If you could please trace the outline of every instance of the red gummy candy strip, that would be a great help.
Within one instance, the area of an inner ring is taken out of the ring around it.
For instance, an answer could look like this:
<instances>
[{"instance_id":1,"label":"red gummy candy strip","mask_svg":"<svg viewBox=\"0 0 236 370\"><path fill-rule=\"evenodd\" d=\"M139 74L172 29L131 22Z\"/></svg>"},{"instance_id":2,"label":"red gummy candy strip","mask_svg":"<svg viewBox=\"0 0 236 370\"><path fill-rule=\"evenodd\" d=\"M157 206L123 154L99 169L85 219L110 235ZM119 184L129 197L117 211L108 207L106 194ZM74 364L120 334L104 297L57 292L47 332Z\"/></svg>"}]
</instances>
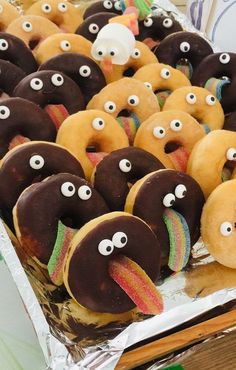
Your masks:
<instances>
[{"instance_id":1,"label":"red gummy candy strip","mask_svg":"<svg viewBox=\"0 0 236 370\"><path fill-rule=\"evenodd\" d=\"M183 172L186 172L187 168L187 164L189 156L190 153L183 147L180 147L180 148L171 153L167 154L169 155L171 160L174 165L176 170Z\"/></svg>"}]
</instances>

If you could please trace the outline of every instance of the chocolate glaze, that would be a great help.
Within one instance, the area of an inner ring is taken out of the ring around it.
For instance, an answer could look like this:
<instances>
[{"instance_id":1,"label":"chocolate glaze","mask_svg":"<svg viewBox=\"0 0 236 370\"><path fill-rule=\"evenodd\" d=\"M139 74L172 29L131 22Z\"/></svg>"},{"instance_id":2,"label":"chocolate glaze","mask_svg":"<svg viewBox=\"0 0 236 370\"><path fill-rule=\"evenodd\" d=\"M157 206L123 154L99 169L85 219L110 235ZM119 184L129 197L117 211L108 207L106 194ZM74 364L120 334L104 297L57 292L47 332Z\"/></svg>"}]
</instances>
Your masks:
<instances>
[{"instance_id":1,"label":"chocolate glaze","mask_svg":"<svg viewBox=\"0 0 236 370\"><path fill-rule=\"evenodd\" d=\"M87 18L80 24L75 33L84 37L93 43L96 40L98 32L106 25L108 24L110 19L117 16L117 14L116 13L104 12L100 12L102 13L97 13L92 15ZM91 33L90 28L93 28L92 32Z\"/></svg>"},{"instance_id":2,"label":"chocolate glaze","mask_svg":"<svg viewBox=\"0 0 236 370\"><path fill-rule=\"evenodd\" d=\"M27 75L37 70L37 64L35 58L30 50L21 39L13 35L4 32L0 32L0 59L6 60L17 66L23 70Z\"/></svg>"},{"instance_id":3,"label":"chocolate glaze","mask_svg":"<svg viewBox=\"0 0 236 370\"><path fill-rule=\"evenodd\" d=\"M132 309L135 305L126 294L113 280L109 275L108 270L108 264L111 259L120 254L127 256L141 266L151 279L155 281L159 275L160 261L160 246L155 236L146 224L130 215L131 216L118 216L112 219L100 222L95 228L91 229L78 245L70 261L68 276L68 282L71 292L79 303L83 306L97 312L121 313ZM114 251L108 256L104 256L98 252L98 244L105 239L112 240L113 235L117 232L121 232L125 233L128 239L127 244L122 248L114 248Z\"/></svg>"},{"instance_id":4,"label":"chocolate glaze","mask_svg":"<svg viewBox=\"0 0 236 370\"><path fill-rule=\"evenodd\" d=\"M85 109L85 105L83 96L79 88L76 83L63 73L50 70L52 71L38 71L31 74L25 77L16 87L13 94L15 96L22 97L35 103L43 108L49 104L63 104L67 110L69 114L77 113L77 111ZM61 86L57 86L52 83L51 78L58 73L64 80L63 84ZM39 80L43 83L43 87L38 90L34 90L30 85L33 79Z\"/></svg>"},{"instance_id":5,"label":"chocolate glaze","mask_svg":"<svg viewBox=\"0 0 236 370\"><path fill-rule=\"evenodd\" d=\"M210 55L203 59L199 65L195 70L192 79L192 83L197 86L205 87L206 82L211 78L214 77L219 79L226 76L230 79L230 84L224 85L221 92L222 94L222 98L220 102L226 114L235 110L236 104L235 92L236 86L236 53L216 53ZM229 59L228 63L221 63L221 57L224 62L225 58Z\"/></svg>"},{"instance_id":6,"label":"chocolate glaze","mask_svg":"<svg viewBox=\"0 0 236 370\"><path fill-rule=\"evenodd\" d=\"M3 92L2 91L6 93L10 96L12 96L13 92L13 91L17 85L26 75L24 71L20 68L11 62L0 59L0 92Z\"/></svg>"},{"instance_id":7,"label":"chocolate glaze","mask_svg":"<svg viewBox=\"0 0 236 370\"><path fill-rule=\"evenodd\" d=\"M225 121L224 124L223 129L232 131L236 131L236 111L235 111L231 113L226 115L225 117Z\"/></svg>"},{"instance_id":8,"label":"chocolate glaze","mask_svg":"<svg viewBox=\"0 0 236 370\"><path fill-rule=\"evenodd\" d=\"M56 136L56 130L54 125L47 113L43 111L40 107L33 103L27 100L20 98L12 98L4 100L0 104L0 156L1 158L7 153L9 145L12 139L17 135L21 135L30 139L31 140L35 140L54 141ZM5 112L9 109L10 113L9 117L5 119Z\"/></svg>"},{"instance_id":9,"label":"chocolate glaze","mask_svg":"<svg viewBox=\"0 0 236 370\"><path fill-rule=\"evenodd\" d=\"M91 186L86 180L71 174L58 174L50 177L46 180L42 182L34 184L25 190L18 200L16 207L16 215L21 236L20 241L23 247L31 257L35 257L42 263L47 264L51 255L55 242L57 233L58 223L61 218L65 219L69 219L73 222L69 227L79 228L90 220L103 214L109 212L108 208L103 199ZM69 197L65 197L61 191L61 186L66 182L71 182L75 187L75 192L73 196ZM82 185L86 185L93 191L89 200L81 200L78 195L78 190Z\"/></svg>"},{"instance_id":10,"label":"chocolate glaze","mask_svg":"<svg viewBox=\"0 0 236 370\"><path fill-rule=\"evenodd\" d=\"M124 208L125 201L129 191L129 187L128 183L132 183L140 179L149 173L160 169L164 167L160 161L150 153L142 149L131 147L126 148L114 151L107 156L97 165L94 177L94 186L104 198L109 206L110 210L123 210ZM128 172L124 172L120 169L119 164L121 160L128 160L131 164L131 170Z\"/></svg>"},{"instance_id":11,"label":"chocolate glaze","mask_svg":"<svg viewBox=\"0 0 236 370\"><path fill-rule=\"evenodd\" d=\"M98 1L90 5L85 11L83 17L85 19L90 16L98 13L105 12L110 12L115 13L118 15L122 15L122 11L120 10L118 10L118 5L119 1L109 0Z\"/></svg>"},{"instance_id":12,"label":"chocolate glaze","mask_svg":"<svg viewBox=\"0 0 236 370\"><path fill-rule=\"evenodd\" d=\"M106 86L105 78L102 71L98 65L91 59L81 54L75 53L65 53L51 58L40 66L39 70L54 70L59 71L63 73L72 79L80 88L84 98L86 104L90 101L92 97L98 93L102 88ZM83 72L80 71L81 66L86 67L85 70L89 68L91 72L88 76L82 76Z\"/></svg>"},{"instance_id":13,"label":"chocolate glaze","mask_svg":"<svg viewBox=\"0 0 236 370\"><path fill-rule=\"evenodd\" d=\"M201 213L204 202L204 197L200 187L196 181L186 174L173 170L160 170L147 179L140 189L136 196L133 208L133 214L143 219L150 226L157 236L161 246L162 257L166 257L169 256L169 238L166 226L162 218L166 208L163 204L163 198L169 193L175 194L175 189L177 185L182 184L188 189L185 197L181 199L176 198L174 205L171 208L180 213L185 219L189 228L192 246L196 243L200 235L200 221Z\"/></svg>"}]
</instances>

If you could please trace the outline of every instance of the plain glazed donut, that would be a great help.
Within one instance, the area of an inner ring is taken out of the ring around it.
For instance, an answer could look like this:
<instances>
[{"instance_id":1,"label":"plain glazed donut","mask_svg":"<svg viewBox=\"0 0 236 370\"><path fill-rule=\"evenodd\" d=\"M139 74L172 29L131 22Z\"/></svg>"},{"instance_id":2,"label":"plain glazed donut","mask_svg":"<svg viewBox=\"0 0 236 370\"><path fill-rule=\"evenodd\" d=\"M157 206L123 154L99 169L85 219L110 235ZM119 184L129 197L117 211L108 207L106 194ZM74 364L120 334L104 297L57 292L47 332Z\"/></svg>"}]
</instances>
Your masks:
<instances>
[{"instance_id":1,"label":"plain glazed donut","mask_svg":"<svg viewBox=\"0 0 236 370\"><path fill-rule=\"evenodd\" d=\"M71 53L78 53L86 56L91 58L91 50L92 44L87 40L83 37L78 35L67 33L69 34L61 33L59 34L55 34L49 37L43 41L37 50L36 55L36 59L39 65L44 63L50 59L58 55L70 52Z\"/></svg>"},{"instance_id":2,"label":"plain glazed donut","mask_svg":"<svg viewBox=\"0 0 236 370\"><path fill-rule=\"evenodd\" d=\"M62 72L73 80L80 88L84 98L86 105L95 94L99 93L102 88L106 86L106 82L103 73L99 67L92 59L80 54L72 53L66 53L57 56L50 59L40 66L39 70L54 70Z\"/></svg>"},{"instance_id":3,"label":"plain glazed donut","mask_svg":"<svg viewBox=\"0 0 236 370\"><path fill-rule=\"evenodd\" d=\"M122 11L121 9L120 2L116 0L117 1L111 0L103 0L101 1L97 1L89 6L88 6L83 15L83 18L86 19L86 18L101 12L110 12L115 13L118 15L122 15Z\"/></svg>"},{"instance_id":4,"label":"plain glazed donut","mask_svg":"<svg viewBox=\"0 0 236 370\"><path fill-rule=\"evenodd\" d=\"M74 6L74 5L67 1L55 0L40 0L35 3L28 8L26 12L27 15L36 15L44 17L48 19L52 22L56 24L63 32L69 32L73 33L77 28L82 21L82 18L79 9Z\"/></svg>"},{"instance_id":5,"label":"plain glazed donut","mask_svg":"<svg viewBox=\"0 0 236 370\"><path fill-rule=\"evenodd\" d=\"M205 136L205 132L202 126L190 115L182 111L174 110L169 110L171 111L160 112L153 115L143 122L138 131L135 138L134 146L141 148L153 154L156 158L160 160L166 168L170 168L185 172L186 172L188 159L191 152L194 146L199 140Z\"/></svg>"},{"instance_id":6,"label":"plain glazed donut","mask_svg":"<svg viewBox=\"0 0 236 370\"><path fill-rule=\"evenodd\" d=\"M0 77L0 90L1 98L12 96L13 92L15 88L18 84L26 75L24 71L20 68L11 62L0 59L0 72L1 70ZM2 95L5 93L7 96Z\"/></svg>"},{"instance_id":7,"label":"plain glazed donut","mask_svg":"<svg viewBox=\"0 0 236 370\"><path fill-rule=\"evenodd\" d=\"M232 177L230 172L225 180L223 171L225 166L233 168L236 158L236 133L234 132L223 130L215 130L199 141L194 148L190 156L188 163L187 173L195 179L199 183L206 198L207 198L214 189L229 177Z\"/></svg>"},{"instance_id":8,"label":"plain glazed donut","mask_svg":"<svg viewBox=\"0 0 236 370\"><path fill-rule=\"evenodd\" d=\"M15 6L14 6L7 1L5 0L0 0L0 31L5 31L10 23L12 22L19 17L20 17L20 14Z\"/></svg>"},{"instance_id":9,"label":"plain glazed donut","mask_svg":"<svg viewBox=\"0 0 236 370\"><path fill-rule=\"evenodd\" d=\"M107 154L115 150L123 148L129 145L127 136L122 128L118 124L113 117L108 114L98 110L89 110L85 111L81 111L69 117L64 121L59 130L56 141L59 144L69 149L81 163L87 179L90 179L94 166ZM89 151L93 151L90 154Z\"/></svg>"},{"instance_id":10,"label":"plain glazed donut","mask_svg":"<svg viewBox=\"0 0 236 370\"><path fill-rule=\"evenodd\" d=\"M130 186L133 182L138 180L151 172L164 168L161 162L151 154L144 150L132 147L125 148L114 151L105 157L103 159L96 167L92 175L91 180L96 190L102 195L111 211L119 210L123 210L126 198L130 188Z\"/></svg>"},{"instance_id":11,"label":"plain glazed donut","mask_svg":"<svg viewBox=\"0 0 236 370\"><path fill-rule=\"evenodd\" d=\"M182 110L188 113L198 120L199 123L203 124L207 133L211 130L222 129L224 122L224 113L220 103L208 90L200 87L190 86L192 87L183 87L176 90L168 97L164 105L163 110L165 111L175 109L178 107L178 110Z\"/></svg>"},{"instance_id":12,"label":"plain glazed donut","mask_svg":"<svg viewBox=\"0 0 236 370\"><path fill-rule=\"evenodd\" d=\"M164 169L149 174L134 184L129 193L126 200L125 211L133 214L144 220L152 229L157 236L161 246L162 262L163 265L167 264L167 258L169 268L174 271L179 271L187 264L190 254L190 249L197 241L200 235L200 218L202 209L204 202L204 197L200 187L196 181L186 174L172 170Z\"/></svg>"}]
</instances>

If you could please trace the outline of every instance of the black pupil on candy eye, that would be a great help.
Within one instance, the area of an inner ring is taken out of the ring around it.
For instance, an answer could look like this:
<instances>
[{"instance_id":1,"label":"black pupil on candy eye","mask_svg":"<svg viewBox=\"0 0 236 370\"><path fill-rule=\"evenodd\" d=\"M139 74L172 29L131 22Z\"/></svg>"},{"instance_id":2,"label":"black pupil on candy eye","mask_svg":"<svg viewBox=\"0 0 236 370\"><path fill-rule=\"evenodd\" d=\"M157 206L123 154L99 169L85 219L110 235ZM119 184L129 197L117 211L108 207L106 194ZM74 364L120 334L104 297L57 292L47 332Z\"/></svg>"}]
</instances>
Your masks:
<instances>
[{"instance_id":1,"label":"black pupil on candy eye","mask_svg":"<svg viewBox=\"0 0 236 370\"><path fill-rule=\"evenodd\" d=\"M170 203L170 205L173 205L174 204L174 200L171 200Z\"/></svg>"},{"instance_id":2,"label":"black pupil on candy eye","mask_svg":"<svg viewBox=\"0 0 236 370\"><path fill-rule=\"evenodd\" d=\"M162 134L164 133L164 130L161 129L159 132Z\"/></svg>"},{"instance_id":3,"label":"black pupil on candy eye","mask_svg":"<svg viewBox=\"0 0 236 370\"><path fill-rule=\"evenodd\" d=\"M126 162L126 166L129 167L132 165L128 162Z\"/></svg>"},{"instance_id":4,"label":"black pupil on candy eye","mask_svg":"<svg viewBox=\"0 0 236 370\"><path fill-rule=\"evenodd\" d=\"M4 41L2 44L3 47L6 47L7 45Z\"/></svg>"},{"instance_id":5,"label":"black pupil on candy eye","mask_svg":"<svg viewBox=\"0 0 236 370\"><path fill-rule=\"evenodd\" d=\"M194 99L194 95L190 95L190 99Z\"/></svg>"},{"instance_id":6,"label":"black pupil on candy eye","mask_svg":"<svg viewBox=\"0 0 236 370\"><path fill-rule=\"evenodd\" d=\"M111 246L107 246L106 248L107 252L110 252L112 250Z\"/></svg>"},{"instance_id":7,"label":"black pupil on candy eye","mask_svg":"<svg viewBox=\"0 0 236 370\"><path fill-rule=\"evenodd\" d=\"M101 56L103 54L102 51L99 51L98 54L99 55Z\"/></svg>"},{"instance_id":8,"label":"black pupil on candy eye","mask_svg":"<svg viewBox=\"0 0 236 370\"><path fill-rule=\"evenodd\" d=\"M170 72L168 71L166 71L166 75L169 76Z\"/></svg>"},{"instance_id":9,"label":"black pupil on candy eye","mask_svg":"<svg viewBox=\"0 0 236 370\"><path fill-rule=\"evenodd\" d=\"M139 52L135 52L135 56L138 56L139 54Z\"/></svg>"},{"instance_id":10,"label":"black pupil on candy eye","mask_svg":"<svg viewBox=\"0 0 236 370\"><path fill-rule=\"evenodd\" d=\"M40 83L40 81L36 80L35 83L37 85L41 84Z\"/></svg>"},{"instance_id":11,"label":"black pupil on candy eye","mask_svg":"<svg viewBox=\"0 0 236 370\"><path fill-rule=\"evenodd\" d=\"M213 97L211 97L211 101L214 102L215 100L215 98Z\"/></svg>"},{"instance_id":12,"label":"black pupil on candy eye","mask_svg":"<svg viewBox=\"0 0 236 370\"><path fill-rule=\"evenodd\" d=\"M230 232L231 230L230 226L229 228L228 226L227 231Z\"/></svg>"},{"instance_id":13,"label":"black pupil on candy eye","mask_svg":"<svg viewBox=\"0 0 236 370\"><path fill-rule=\"evenodd\" d=\"M135 100L133 99L131 99L130 102L131 104L135 104Z\"/></svg>"},{"instance_id":14,"label":"black pupil on candy eye","mask_svg":"<svg viewBox=\"0 0 236 370\"><path fill-rule=\"evenodd\" d=\"M85 74L88 72L85 68L83 71L84 75Z\"/></svg>"},{"instance_id":15,"label":"black pupil on candy eye","mask_svg":"<svg viewBox=\"0 0 236 370\"><path fill-rule=\"evenodd\" d=\"M73 187L71 186L69 186L68 189L69 191L73 191Z\"/></svg>"},{"instance_id":16,"label":"black pupil on candy eye","mask_svg":"<svg viewBox=\"0 0 236 370\"><path fill-rule=\"evenodd\" d=\"M226 59L226 55L224 55L223 54L222 59Z\"/></svg>"},{"instance_id":17,"label":"black pupil on candy eye","mask_svg":"<svg viewBox=\"0 0 236 370\"><path fill-rule=\"evenodd\" d=\"M59 81L61 81L62 80L61 76L58 76L57 79Z\"/></svg>"},{"instance_id":18,"label":"black pupil on candy eye","mask_svg":"<svg viewBox=\"0 0 236 370\"><path fill-rule=\"evenodd\" d=\"M124 244L126 241L126 237L122 237L121 239L121 243Z\"/></svg>"},{"instance_id":19,"label":"black pupil on candy eye","mask_svg":"<svg viewBox=\"0 0 236 370\"><path fill-rule=\"evenodd\" d=\"M3 116L5 114L5 110L1 110L0 112Z\"/></svg>"},{"instance_id":20,"label":"black pupil on candy eye","mask_svg":"<svg viewBox=\"0 0 236 370\"><path fill-rule=\"evenodd\" d=\"M37 165L41 164L40 163L40 160L36 160L35 163Z\"/></svg>"},{"instance_id":21,"label":"black pupil on candy eye","mask_svg":"<svg viewBox=\"0 0 236 370\"><path fill-rule=\"evenodd\" d=\"M179 127L180 125L179 121L178 123L177 121L175 124L176 127Z\"/></svg>"},{"instance_id":22,"label":"black pupil on candy eye","mask_svg":"<svg viewBox=\"0 0 236 370\"><path fill-rule=\"evenodd\" d=\"M26 27L29 28L30 28L30 24L28 23L26 23Z\"/></svg>"},{"instance_id":23,"label":"black pupil on candy eye","mask_svg":"<svg viewBox=\"0 0 236 370\"><path fill-rule=\"evenodd\" d=\"M115 54L114 50L113 52L112 50L110 53L111 56L114 56Z\"/></svg>"},{"instance_id":24,"label":"black pupil on candy eye","mask_svg":"<svg viewBox=\"0 0 236 370\"><path fill-rule=\"evenodd\" d=\"M90 194L90 190L87 190L86 193L88 196Z\"/></svg>"},{"instance_id":25,"label":"black pupil on candy eye","mask_svg":"<svg viewBox=\"0 0 236 370\"><path fill-rule=\"evenodd\" d=\"M100 121L97 123L101 126L104 124L102 123L104 122Z\"/></svg>"},{"instance_id":26,"label":"black pupil on candy eye","mask_svg":"<svg viewBox=\"0 0 236 370\"><path fill-rule=\"evenodd\" d=\"M49 6L45 6L45 9L48 10L49 10Z\"/></svg>"},{"instance_id":27,"label":"black pupil on candy eye","mask_svg":"<svg viewBox=\"0 0 236 370\"><path fill-rule=\"evenodd\" d=\"M112 104L111 106L110 104L109 109L112 110L113 108Z\"/></svg>"}]
</instances>

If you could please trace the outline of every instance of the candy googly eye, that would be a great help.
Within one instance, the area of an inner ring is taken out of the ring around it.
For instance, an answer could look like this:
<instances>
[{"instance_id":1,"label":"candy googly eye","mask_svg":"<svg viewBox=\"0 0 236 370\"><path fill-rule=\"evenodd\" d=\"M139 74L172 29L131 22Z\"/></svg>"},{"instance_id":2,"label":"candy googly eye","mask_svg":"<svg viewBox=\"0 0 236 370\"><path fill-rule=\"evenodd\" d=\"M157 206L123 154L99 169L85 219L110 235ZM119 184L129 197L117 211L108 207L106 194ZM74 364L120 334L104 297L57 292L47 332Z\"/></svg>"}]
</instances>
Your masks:
<instances>
[{"instance_id":1,"label":"candy googly eye","mask_svg":"<svg viewBox=\"0 0 236 370\"><path fill-rule=\"evenodd\" d=\"M42 89L43 87L43 81L41 79L37 78L33 78L30 82L30 86L33 90L38 91Z\"/></svg>"},{"instance_id":2,"label":"candy googly eye","mask_svg":"<svg viewBox=\"0 0 236 370\"><path fill-rule=\"evenodd\" d=\"M231 223L226 221L227 222L223 222L220 226L220 233L224 236L228 236L232 233L233 229L233 227Z\"/></svg>"},{"instance_id":3,"label":"candy googly eye","mask_svg":"<svg viewBox=\"0 0 236 370\"><path fill-rule=\"evenodd\" d=\"M66 4L62 2L58 4L58 7L57 7L60 12L65 13L66 12L68 8L67 4Z\"/></svg>"},{"instance_id":4,"label":"candy googly eye","mask_svg":"<svg viewBox=\"0 0 236 370\"><path fill-rule=\"evenodd\" d=\"M10 109L6 106L0 106L0 119L7 119L10 115Z\"/></svg>"},{"instance_id":5,"label":"candy googly eye","mask_svg":"<svg viewBox=\"0 0 236 370\"><path fill-rule=\"evenodd\" d=\"M172 206L173 206L174 203L176 198L175 199L175 195L171 193L168 193L163 199L163 205L168 208Z\"/></svg>"},{"instance_id":6,"label":"candy googly eye","mask_svg":"<svg viewBox=\"0 0 236 370\"><path fill-rule=\"evenodd\" d=\"M60 74L56 74L58 73L54 74L53 74L51 78L51 81L54 86L58 87L63 85L64 81L64 79L62 75Z\"/></svg>"},{"instance_id":7,"label":"candy googly eye","mask_svg":"<svg viewBox=\"0 0 236 370\"><path fill-rule=\"evenodd\" d=\"M92 125L94 129L100 131L104 129L105 125L105 121L101 118L96 118L92 121Z\"/></svg>"},{"instance_id":8,"label":"candy googly eye","mask_svg":"<svg viewBox=\"0 0 236 370\"><path fill-rule=\"evenodd\" d=\"M65 40L62 40L60 43L60 49L63 51L69 51L71 49L71 45L69 41Z\"/></svg>"},{"instance_id":9,"label":"candy googly eye","mask_svg":"<svg viewBox=\"0 0 236 370\"><path fill-rule=\"evenodd\" d=\"M89 77L91 74L91 68L88 66L84 65L82 66L81 66L79 70L79 74L83 77Z\"/></svg>"},{"instance_id":10,"label":"candy googly eye","mask_svg":"<svg viewBox=\"0 0 236 370\"><path fill-rule=\"evenodd\" d=\"M177 132L182 130L183 125L181 121L179 120L173 120L170 122L170 126L171 130Z\"/></svg>"},{"instance_id":11,"label":"candy googly eye","mask_svg":"<svg viewBox=\"0 0 236 370\"><path fill-rule=\"evenodd\" d=\"M61 185L61 192L63 196L68 197L72 197L75 193L76 190L74 184L70 182L66 182Z\"/></svg>"},{"instance_id":12,"label":"candy googly eye","mask_svg":"<svg viewBox=\"0 0 236 370\"><path fill-rule=\"evenodd\" d=\"M81 185L83 186L79 187L78 191L78 195L81 200L86 200L90 199L92 195L92 191L90 187L86 185Z\"/></svg>"},{"instance_id":13,"label":"candy googly eye","mask_svg":"<svg viewBox=\"0 0 236 370\"><path fill-rule=\"evenodd\" d=\"M101 58L106 55L107 51L106 48L102 47L98 47L96 50L96 53L97 57Z\"/></svg>"},{"instance_id":14,"label":"candy googly eye","mask_svg":"<svg viewBox=\"0 0 236 370\"><path fill-rule=\"evenodd\" d=\"M196 95L192 93L190 93L186 95L186 99L187 103L191 104L195 104L197 100L197 99Z\"/></svg>"},{"instance_id":15,"label":"candy googly eye","mask_svg":"<svg viewBox=\"0 0 236 370\"><path fill-rule=\"evenodd\" d=\"M159 139L164 138L166 134L166 132L164 128L160 126L158 126L153 129L153 133L154 137L158 138Z\"/></svg>"},{"instance_id":16,"label":"candy googly eye","mask_svg":"<svg viewBox=\"0 0 236 370\"><path fill-rule=\"evenodd\" d=\"M118 50L114 48L109 51L109 55L112 57L116 56L118 54Z\"/></svg>"},{"instance_id":17,"label":"candy googly eye","mask_svg":"<svg viewBox=\"0 0 236 370\"><path fill-rule=\"evenodd\" d=\"M105 239L101 241L98 245L98 250L101 255L106 256L111 255L114 250L114 246L111 240L107 239Z\"/></svg>"},{"instance_id":18,"label":"candy googly eye","mask_svg":"<svg viewBox=\"0 0 236 370\"><path fill-rule=\"evenodd\" d=\"M30 158L29 163L30 167L33 169L38 170L42 168L43 168L43 167L45 163L44 158L42 156L38 155L34 155Z\"/></svg>"},{"instance_id":19,"label":"candy googly eye","mask_svg":"<svg viewBox=\"0 0 236 370\"><path fill-rule=\"evenodd\" d=\"M228 64L230 62L230 58L231 59L229 54L227 53L222 53L219 58L220 63L224 64Z\"/></svg>"},{"instance_id":20,"label":"candy googly eye","mask_svg":"<svg viewBox=\"0 0 236 370\"><path fill-rule=\"evenodd\" d=\"M121 6L120 1L116 1L114 5L115 9L119 11L123 10L122 9Z\"/></svg>"},{"instance_id":21,"label":"candy googly eye","mask_svg":"<svg viewBox=\"0 0 236 370\"><path fill-rule=\"evenodd\" d=\"M169 79L171 75L171 74L168 68L163 68L160 73L160 76L164 79Z\"/></svg>"},{"instance_id":22,"label":"candy googly eye","mask_svg":"<svg viewBox=\"0 0 236 370\"><path fill-rule=\"evenodd\" d=\"M181 199L185 197L187 192L187 190L185 186L186 185L180 184L175 188L175 196L179 199Z\"/></svg>"},{"instance_id":23,"label":"candy googly eye","mask_svg":"<svg viewBox=\"0 0 236 370\"><path fill-rule=\"evenodd\" d=\"M108 113L114 113L116 110L116 104L112 101L107 101L104 105L104 110Z\"/></svg>"},{"instance_id":24,"label":"candy googly eye","mask_svg":"<svg viewBox=\"0 0 236 370\"><path fill-rule=\"evenodd\" d=\"M22 25L22 29L26 32L31 32L33 30L33 26L32 25L30 22L26 21L27 22L23 22Z\"/></svg>"},{"instance_id":25,"label":"candy googly eye","mask_svg":"<svg viewBox=\"0 0 236 370\"><path fill-rule=\"evenodd\" d=\"M138 96L134 95L132 95L128 97L128 104L131 106L136 106L138 105L140 101Z\"/></svg>"},{"instance_id":26,"label":"candy googly eye","mask_svg":"<svg viewBox=\"0 0 236 370\"><path fill-rule=\"evenodd\" d=\"M167 18L165 19L164 19L163 23L162 23L165 28L171 28L173 24L173 20L171 18Z\"/></svg>"},{"instance_id":27,"label":"candy googly eye","mask_svg":"<svg viewBox=\"0 0 236 370\"><path fill-rule=\"evenodd\" d=\"M103 2L103 5L105 9L112 9L113 5L111 1L107 0Z\"/></svg>"},{"instance_id":28,"label":"candy googly eye","mask_svg":"<svg viewBox=\"0 0 236 370\"><path fill-rule=\"evenodd\" d=\"M47 4L44 4L41 6L41 10L45 13L46 13L46 14L51 12L52 10L51 5L46 3Z\"/></svg>"},{"instance_id":29,"label":"candy googly eye","mask_svg":"<svg viewBox=\"0 0 236 370\"><path fill-rule=\"evenodd\" d=\"M144 82L144 84L148 89L153 90L152 84L148 82Z\"/></svg>"},{"instance_id":30,"label":"candy googly eye","mask_svg":"<svg viewBox=\"0 0 236 370\"><path fill-rule=\"evenodd\" d=\"M3 51L7 50L9 46L8 42L4 39L0 39L0 50Z\"/></svg>"},{"instance_id":31,"label":"candy googly eye","mask_svg":"<svg viewBox=\"0 0 236 370\"><path fill-rule=\"evenodd\" d=\"M88 28L89 32L93 34L97 34L99 32L99 28L97 24L93 23L91 24L90 24Z\"/></svg>"},{"instance_id":32,"label":"candy googly eye","mask_svg":"<svg viewBox=\"0 0 236 370\"><path fill-rule=\"evenodd\" d=\"M212 95L208 95L206 98L206 103L211 106L215 105L216 101L216 98Z\"/></svg>"},{"instance_id":33,"label":"candy googly eye","mask_svg":"<svg viewBox=\"0 0 236 370\"><path fill-rule=\"evenodd\" d=\"M147 17L144 21L145 22L143 22L145 27L151 27L153 24L153 19L151 17Z\"/></svg>"},{"instance_id":34,"label":"candy googly eye","mask_svg":"<svg viewBox=\"0 0 236 370\"><path fill-rule=\"evenodd\" d=\"M186 53L190 51L190 44L187 42L182 42L180 45L180 50L184 53Z\"/></svg>"},{"instance_id":35,"label":"candy googly eye","mask_svg":"<svg viewBox=\"0 0 236 370\"><path fill-rule=\"evenodd\" d=\"M123 232L117 232L113 235L112 240L112 242L116 248L122 248L127 244L128 240L128 239L127 235Z\"/></svg>"},{"instance_id":36,"label":"candy googly eye","mask_svg":"<svg viewBox=\"0 0 236 370\"><path fill-rule=\"evenodd\" d=\"M120 170L125 173L127 173L131 171L132 167L132 165L130 161L126 159L122 159L121 161L120 159L119 166Z\"/></svg>"},{"instance_id":37,"label":"candy googly eye","mask_svg":"<svg viewBox=\"0 0 236 370\"><path fill-rule=\"evenodd\" d=\"M139 59L141 56L141 51L137 48L135 48L131 55L132 58L135 59Z\"/></svg>"},{"instance_id":38,"label":"candy googly eye","mask_svg":"<svg viewBox=\"0 0 236 370\"><path fill-rule=\"evenodd\" d=\"M231 148L227 150L226 156L227 160L233 161L231 160L236 160L236 150L235 148Z\"/></svg>"}]
</instances>

